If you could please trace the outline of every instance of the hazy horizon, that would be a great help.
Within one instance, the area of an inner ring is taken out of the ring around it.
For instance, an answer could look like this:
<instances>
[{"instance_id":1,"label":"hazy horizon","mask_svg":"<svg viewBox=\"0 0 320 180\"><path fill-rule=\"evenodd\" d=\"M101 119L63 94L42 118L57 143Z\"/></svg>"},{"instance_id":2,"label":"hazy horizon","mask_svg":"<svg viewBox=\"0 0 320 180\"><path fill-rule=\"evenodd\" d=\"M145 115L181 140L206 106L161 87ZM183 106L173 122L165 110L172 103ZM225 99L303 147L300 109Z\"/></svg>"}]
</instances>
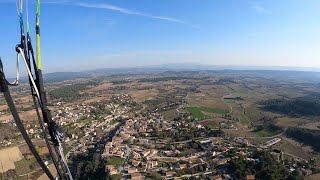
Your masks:
<instances>
[{"instance_id":1,"label":"hazy horizon","mask_svg":"<svg viewBox=\"0 0 320 180\"><path fill-rule=\"evenodd\" d=\"M227 70L236 71L287 71L296 72L294 71L301 72L320 73L320 68L304 67L297 67L275 66L261 66L227 65L214 65L194 63L172 63L170 64L159 64L155 65L137 66L115 67L88 68L69 70L65 70L61 69L56 71L44 71L43 74L68 73L91 73L98 72L108 73L109 69L111 74L123 73L127 71L151 73L152 72L175 71L179 72L180 71L229 71ZM10 72L5 71L7 78L15 78L15 72ZM20 73L22 77L27 77L24 69L20 67Z\"/></svg>"}]
</instances>

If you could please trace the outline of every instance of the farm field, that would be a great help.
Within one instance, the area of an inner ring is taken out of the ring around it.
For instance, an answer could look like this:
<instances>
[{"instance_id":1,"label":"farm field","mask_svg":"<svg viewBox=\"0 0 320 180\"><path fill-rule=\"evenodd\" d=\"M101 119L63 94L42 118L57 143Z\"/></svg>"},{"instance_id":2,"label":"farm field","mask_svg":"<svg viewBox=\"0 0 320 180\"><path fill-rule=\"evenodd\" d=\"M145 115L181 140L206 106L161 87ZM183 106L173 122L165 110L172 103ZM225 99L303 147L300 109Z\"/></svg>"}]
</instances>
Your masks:
<instances>
[{"instance_id":1,"label":"farm field","mask_svg":"<svg viewBox=\"0 0 320 180\"><path fill-rule=\"evenodd\" d=\"M105 91L111 88L112 86L113 88L113 84L111 83L106 83L99 85L85 90L82 92L94 92Z\"/></svg>"},{"instance_id":2,"label":"farm field","mask_svg":"<svg viewBox=\"0 0 320 180\"><path fill-rule=\"evenodd\" d=\"M225 103L235 103L235 100L231 99L223 99Z\"/></svg>"},{"instance_id":3,"label":"farm field","mask_svg":"<svg viewBox=\"0 0 320 180\"><path fill-rule=\"evenodd\" d=\"M55 176L57 175L57 172L53 164L51 164L50 166L49 164L49 169L51 173ZM40 176L37 180L47 180L48 178L46 174L44 174Z\"/></svg>"},{"instance_id":4,"label":"farm field","mask_svg":"<svg viewBox=\"0 0 320 180\"><path fill-rule=\"evenodd\" d=\"M274 135L277 134L272 131L268 130L262 130L257 132L256 132L259 136L264 137L269 137Z\"/></svg>"},{"instance_id":5,"label":"farm field","mask_svg":"<svg viewBox=\"0 0 320 180\"><path fill-rule=\"evenodd\" d=\"M245 112L245 116L249 118L253 123L259 123L260 118L264 117L263 116L261 113L261 112L258 108L254 107L249 107L251 108L247 108Z\"/></svg>"},{"instance_id":6,"label":"farm field","mask_svg":"<svg viewBox=\"0 0 320 180\"><path fill-rule=\"evenodd\" d=\"M219 128L220 123L219 125L219 123L224 122L228 121L227 120L223 118L215 118L211 119L208 119L200 121L200 119L198 122L199 124L207 126L211 128Z\"/></svg>"},{"instance_id":7,"label":"farm field","mask_svg":"<svg viewBox=\"0 0 320 180\"><path fill-rule=\"evenodd\" d=\"M306 122L306 120L305 119L297 118L284 117L282 118L277 119L277 125L281 126L282 127L291 127L300 126Z\"/></svg>"},{"instance_id":8,"label":"farm field","mask_svg":"<svg viewBox=\"0 0 320 180\"><path fill-rule=\"evenodd\" d=\"M36 111L34 110L28 110L30 111L26 111L20 112L20 116L23 121L26 121L31 122L36 120ZM13 118L11 114L8 114L4 115L0 115L0 121L4 121L6 120L13 119Z\"/></svg>"},{"instance_id":9,"label":"farm field","mask_svg":"<svg viewBox=\"0 0 320 180\"><path fill-rule=\"evenodd\" d=\"M129 94L138 102L142 102L146 100L150 100L152 99L159 93L158 90L154 89L148 89L146 90L137 90L129 91L128 94Z\"/></svg>"},{"instance_id":10,"label":"farm field","mask_svg":"<svg viewBox=\"0 0 320 180\"><path fill-rule=\"evenodd\" d=\"M287 138L282 138L282 141L278 144L274 146L278 148L281 150L285 153L291 154L295 156L297 156L304 159L308 160L308 159L313 157L312 153L305 149L301 147L302 146L296 143L293 143L292 140L286 139Z\"/></svg>"},{"instance_id":11,"label":"farm field","mask_svg":"<svg viewBox=\"0 0 320 180\"><path fill-rule=\"evenodd\" d=\"M260 136L253 132L245 130L223 130L227 136L234 137L260 137Z\"/></svg>"},{"instance_id":12,"label":"farm field","mask_svg":"<svg viewBox=\"0 0 320 180\"><path fill-rule=\"evenodd\" d=\"M172 120L176 117L177 117L176 112L176 110L172 109L173 110L162 111L161 113L164 117L165 119Z\"/></svg>"},{"instance_id":13,"label":"farm field","mask_svg":"<svg viewBox=\"0 0 320 180\"><path fill-rule=\"evenodd\" d=\"M82 102L89 104L90 103L92 103L105 100L109 97L106 96L102 96L100 97L88 98Z\"/></svg>"},{"instance_id":14,"label":"farm field","mask_svg":"<svg viewBox=\"0 0 320 180\"><path fill-rule=\"evenodd\" d=\"M15 169L15 162L22 160L23 158L22 154L17 146L13 147L12 147L0 150L0 165L1 163L0 169L0 173L6 172L7 171L11 169Z\"/></svg>"},{"instance_id":15,"label":"farm field","mask_svg":"<svg viewBox=\"0 0 320 180\"><path fill-rule=\"evenodd\" d=\"M205 112L219 114L224 115L222 114L227 114L228 112L227 110L215 108L203 107L196 107L190 106L192 107L186 107L185 110L189 112L194 117L199 119L197 120L203 120L208 118L210 117L206 115L202 112Z\"/></svg>"},{"instance_id":16,"label":"farm field","mask_svg":"<svg viewBox=\"0 0 320 180\"><path fill-rule=\"evenodd\" d=\"M226 92L226 90L219 86L212 88L199 88L199 92L195 93L189 93L189 94L186 99L188 103L192 105L192 106L203 107L214 107L220 109L229 109L229 107L224 101L222 98L225 94L226 96L228 92Z\"/></svg>"},{"instance_id":17,"label":"farm field","mask_svg":"<svg viewBox=\"0 0 320 180\"><path fill-rule=\"evenodd\" d=\"M14 163L15 165L17 175L21 175L26 174L32 171L32 168L31 167L36 163L36 159L34 158L33 158L29 160L25 159L23 159L19 161L17 161Z\"/></svg>"}]
</instances>

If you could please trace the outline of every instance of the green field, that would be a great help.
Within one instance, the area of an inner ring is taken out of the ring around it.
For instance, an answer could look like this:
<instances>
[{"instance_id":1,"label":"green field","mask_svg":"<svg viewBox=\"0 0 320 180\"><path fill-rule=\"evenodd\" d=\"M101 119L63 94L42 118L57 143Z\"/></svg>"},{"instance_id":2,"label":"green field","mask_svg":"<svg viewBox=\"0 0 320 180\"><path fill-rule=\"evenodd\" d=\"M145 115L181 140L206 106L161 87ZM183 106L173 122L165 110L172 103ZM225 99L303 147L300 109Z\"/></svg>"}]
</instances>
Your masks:
<instances>
[{"instance_id":1,"label":"green field","mask_svg":"<svg viewBox=\"0 0 320 180\"><path fill-rule=\"evenodd\" d=\"M113 156L112 156L107 160L107 164L109 165L120 166L123 162L124 159L119 157Z\"/></svg>"},{"instance_id":2,"label":"green field","mask_svg":"<svg viewBox=\"0 0 320 180\"><path fill-rule=\"evenodd\" d=\"M275 135L276 134L272 131L268 130L262 130L257 132L256 132L259 136L263 137L267 137Z\"/></svg>"},{"instance_id":3,"label":"green field","mask_svg":"<svg viewBox=\"0 0 320 180\"><path fill-rule=\"evenodd\" d=\"M23 159L14 163L16 168L17 175L27 174L28 173L32 171L32 168L31 170L30 165L34 164L37 161L35 160L37 159L33 158L29 160Z\"/></svg>"},{"instance_id":4,"label":"green field","mask_svg":"<svg viewBox=\"0 0 320 180\"><path fill-rule=\"evenodd\" d=\"M220 114L226 114L229 112L226 110L216 108L200 107L186 107L185 110L189 112L194 117L199 119L197 120L203 120L209 118L209 117L202 113L205 112Z\"/></svg>"}]
</instances>

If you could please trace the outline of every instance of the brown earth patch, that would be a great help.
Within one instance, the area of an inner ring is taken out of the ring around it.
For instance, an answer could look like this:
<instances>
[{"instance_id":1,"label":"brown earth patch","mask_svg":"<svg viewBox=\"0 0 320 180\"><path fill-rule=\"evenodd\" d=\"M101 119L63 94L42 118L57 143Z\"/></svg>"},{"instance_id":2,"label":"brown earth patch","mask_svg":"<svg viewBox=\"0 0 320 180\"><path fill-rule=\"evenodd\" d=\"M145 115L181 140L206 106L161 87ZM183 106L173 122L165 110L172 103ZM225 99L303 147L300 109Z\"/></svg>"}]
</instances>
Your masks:
<instances>
[{"instance_id":1,"label":"brown earth patch","mask_svg":"<svg viewBox=\"0 0 320 180\"><path fill-rule=\"evenodd\" d=\"M137 90L129 91L128 94L132 96L136 101L141 102L145 101L146 100L150 100L154 98L159 92L157 89L149 89L147 90Z\"/></svg>"}]
</instances>

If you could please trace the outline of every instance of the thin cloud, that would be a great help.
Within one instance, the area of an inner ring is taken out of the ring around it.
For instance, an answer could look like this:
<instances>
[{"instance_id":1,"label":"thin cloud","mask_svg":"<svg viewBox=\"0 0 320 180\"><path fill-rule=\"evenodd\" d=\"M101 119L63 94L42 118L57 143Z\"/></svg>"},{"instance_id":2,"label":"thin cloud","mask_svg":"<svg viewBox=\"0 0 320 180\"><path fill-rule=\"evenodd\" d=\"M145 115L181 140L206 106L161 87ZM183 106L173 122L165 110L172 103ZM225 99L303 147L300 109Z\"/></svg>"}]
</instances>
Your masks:
<instances>
[{"instance_id":1,"label":"thin cloud","mask_svg":"<svg viewBox=\"0 0 320 180\"><path fill-rule=\"evenodd\" d=\"M141 16L153 19L161 20L178 23L189 25L186 22L175 18L163 16L159 16L151 15L135 11L130 10L125 8L120 7L111 5L109 4L100 4L78 3L73 4L75 5L88 8L93 8L110 10L129 15L132 15Z\"/></svg>"},{"instance_id":2,"label":"thin cloud","mask_svg":"<svg viewBox=\"0 0 320 180\"><path fill-rule=\"evenodd\" d=\"M187 23L181 20L173 18L162 16L148 16L151 18L162 20L174 22L178 23L187 24Z\"/></svg>"},{"instance_id":3,"label":"thin cloud","mask_svg":"<svg viewBox=\"0 0 320 180\"><path fill-rule=\"evenodd\" d=\"M112 4L101 3L99 4L93 3L75 2L75 0L54 0L52 1L48 1L45 3L56 4L61 4L77 6L87 8L91 8L100 9L109 10L124 14L129 15L139 16L152 19L159 20L176 23L183 24L189 26L190 26L193 28L199 29L200 28L196 26L188 23L182 20L171 17L163 16L158 16L135 11L117 6L111 5Z\"/></svg>"},{"instance_id":4,"label":"thin cloud","mask_svg":"<svg viewBox=\"0 0 320 180\"><path fill-rule=\"evenodd\" d=\"M115 6L108 4L99 4L79 3L75 3L72 5L74 5L87 8L88 8L105 9L119 12L120 13L131 15L134 15L145 16L144 14L133 11L123 8Z\"/></svg>"},{"instance_id":5,"label":"thin cloud","mask_svg":"<svg viewBox=\"0 0 320 180\"><path fill-rule=\"evenodd\" d=\"M254 5L253 8L257 13L262 14L271 15L272 13L272 12L260 5Z\"/></svg>"}]
</instances>

